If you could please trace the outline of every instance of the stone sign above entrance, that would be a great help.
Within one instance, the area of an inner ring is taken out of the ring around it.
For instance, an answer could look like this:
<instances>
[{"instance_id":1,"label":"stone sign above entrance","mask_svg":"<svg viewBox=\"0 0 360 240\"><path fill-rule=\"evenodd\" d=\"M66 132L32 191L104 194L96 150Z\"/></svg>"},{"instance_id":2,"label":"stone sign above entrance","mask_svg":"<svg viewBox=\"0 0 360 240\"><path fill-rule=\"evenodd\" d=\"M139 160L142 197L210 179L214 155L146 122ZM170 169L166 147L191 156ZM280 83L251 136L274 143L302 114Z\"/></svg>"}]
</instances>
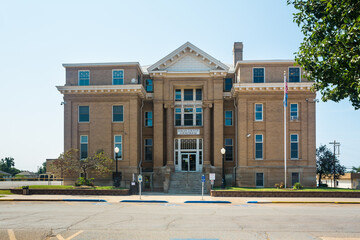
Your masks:
<instances>
[{"instance_id":1,"label":"stone sign above entrance","mask_svg":"<svg viewBox=\"0 0 360 240\"><path fill-rule=\"evenodd\" d=\"M200 129L177 129L177 135L200 135Z\"/></svg>"}]
</instances>

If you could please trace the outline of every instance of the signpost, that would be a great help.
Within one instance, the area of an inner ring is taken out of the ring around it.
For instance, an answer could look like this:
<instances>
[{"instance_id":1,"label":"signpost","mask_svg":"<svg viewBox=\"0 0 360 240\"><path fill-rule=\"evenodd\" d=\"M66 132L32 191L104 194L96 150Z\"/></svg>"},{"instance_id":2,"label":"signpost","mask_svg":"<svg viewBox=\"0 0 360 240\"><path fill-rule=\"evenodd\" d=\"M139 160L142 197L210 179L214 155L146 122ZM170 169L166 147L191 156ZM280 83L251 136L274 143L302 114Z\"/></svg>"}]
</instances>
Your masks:
<instances>
[{"instance_id":1,"label":"signpost","mask_svg":"<svg viewBox=\"0 0 360 240\"><path fill-rule=\"evenodd\" d=\"M211 182L211 189L213 189L215 178L215 173L209 173L209 179Z\"/></svg>"},{"instance_id":2,"label":"signpost","mask_svg":"<svg viewBox=\"0 0 360 240\"><path fill-rule=\"evenodd\" d=\"M204 190L205 176L206 175L202 175L201 179L202 185L202 199L203 201Z\"/></svg>"},{"instance_id":3,"label":"signpost","mask_svg":"<svg viewBox=\"0 0 360 240\"><path fill-rule=\"evenodd\" d=\"M142 175L138 175L139 189L139 193L140 199L141 201L141 184L143 180L142 177Z\"/></svg>"}]
</instances>

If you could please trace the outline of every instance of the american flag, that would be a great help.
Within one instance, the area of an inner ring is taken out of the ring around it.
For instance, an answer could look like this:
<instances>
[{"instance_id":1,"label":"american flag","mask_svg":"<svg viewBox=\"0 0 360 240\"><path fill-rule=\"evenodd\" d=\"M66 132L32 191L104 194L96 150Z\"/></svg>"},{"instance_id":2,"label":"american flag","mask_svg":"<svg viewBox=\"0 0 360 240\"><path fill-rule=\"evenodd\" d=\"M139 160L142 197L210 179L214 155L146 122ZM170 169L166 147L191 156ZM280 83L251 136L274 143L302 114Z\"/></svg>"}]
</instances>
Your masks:
<instances>
[{"instance_id":1,"label":"american flag","mask_svg":"<svg viewBox=\"0 0 360 240\"><path fill-rule=\"evenodd\" d=\"M283 103L284 107L287 107L288 89L286 77L286 75L284 72L284 98Z\"/></svg>"}]
</instances>

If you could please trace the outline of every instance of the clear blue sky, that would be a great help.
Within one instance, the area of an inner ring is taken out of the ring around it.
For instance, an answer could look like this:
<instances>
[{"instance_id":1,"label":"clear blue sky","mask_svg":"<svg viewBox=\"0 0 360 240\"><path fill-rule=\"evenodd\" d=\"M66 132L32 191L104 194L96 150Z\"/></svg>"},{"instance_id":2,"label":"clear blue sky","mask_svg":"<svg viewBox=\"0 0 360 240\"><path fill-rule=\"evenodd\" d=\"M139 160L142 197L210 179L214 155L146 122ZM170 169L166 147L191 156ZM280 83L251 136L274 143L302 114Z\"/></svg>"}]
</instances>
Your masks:
<instances>
[{"instance_id":1,"label":"clear blue sky","mask_svg":"<svg viewBox=\"0 0 360 240\"><path fill-rule=\"evenodd\" d=\"M0 1L0 8L0 111L0 158L14 156L16 168L34 171L48 158L56 158L63 150L63 106L59 106L63 96L54 87L65 83L65 73L62 63L88 62L105 62L138 61L142 66L154 63L187 41L189 41L214 57L225 63L232 63L232 50L233 42L241 40L244 44L244 60L279 59L293 59L302 39L301 31L292 20L293 7L286 5L285 1L274 0L194 1L88 1L37 1ZM317 144L327 144L335 139L341 142L341 163L347 166L360 165L360 111L355 111L347 101L339 103L317 103Z\"/></svg>"}]
</instances>

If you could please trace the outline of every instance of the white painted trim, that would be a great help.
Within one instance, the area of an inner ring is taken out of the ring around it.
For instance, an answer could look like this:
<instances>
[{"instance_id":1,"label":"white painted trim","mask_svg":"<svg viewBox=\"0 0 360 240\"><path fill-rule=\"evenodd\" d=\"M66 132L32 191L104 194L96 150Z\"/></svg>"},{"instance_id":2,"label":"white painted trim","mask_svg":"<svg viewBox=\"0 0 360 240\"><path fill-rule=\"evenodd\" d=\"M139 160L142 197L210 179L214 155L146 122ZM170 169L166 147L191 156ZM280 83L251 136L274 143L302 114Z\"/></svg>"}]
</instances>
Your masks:
<instances>
[{"instance_id":1,"label":"white painted trim","mask_svg":"<svg viewBox=\"0 0 360 240\"><path fill-rule=\"evenodd\" d=\"M125 114L125 109L123 104L120 104L116 105L112 105L112 123L123 123L124 121L125 116L124 112ZM114 121L114 106L122 106L123 108L123 120L121 121Z\"/></svg>"},{"instance_id":2,"label":"white painted trim","mask_svg":"<svg viewBox=\"0 0 360 240\"><path fill-rule=\"evenodd\" d=\"M89 105L78 105L78 123L88 123L90 122L90 106ZM82 121L80 122L80 113L79 108L82 107L86 107L87 106L89 109L89 121Z\"/></svg>"},{"instance_id":3,"label":"white painted trim","mask_svg":"<svg viewBox=\"0 0 360 240\"><path fill-rule=\"evenodd\" d=\"M123 84L116 84L117 85L124 85L125 83L125 73L124 69L112 69L112 85L115 85L114 82L114 71L122 71L123 73Z\"/></svg>"},{"instance_id":4,"label":"white painted trim","mask_svg":"<svg viewBox=\"0 0 360 240\"><path fill-rule=\"evenodd\" d=\"M262 83L266 83L266 72L265 67L259 67L261 66L257 67L253 67L252 70L252 83L256 84L254 81L254 69L258 69L263 68L264 70L264 82Z\"/></svg>"},{"instance_id":5,"label":"white painted trim","mask_svg":"<svg viewBox=\"0 0 360 240\"><path fill-rule=\"evenodd\" d=\"M290 73L289 69L292 68L298 68L299 70L299 82L302 82L302 79L301 74L302 76L301 71L301 67L291 66L289 66L288 69L288 75L287 73L288 77L288 83L291 83L289 82L290 80Z\"/></svg>"},{"instance_id":6,"label":"white painted trim","mask_svg":"<svg viewBox=\"0 0 360 240\"><path fill-rule=\"evenodd\" d=\"M254 106L254 121L257 122L262 122L264 118L264 107L263 103L255 103ZM256 105L261 105L261 119L259 120L256 119L256 112L257 114L256 109Z\"/></svg>"},{"instance_id":7,"label":"white painted trim","mask_svg":"<svg viewBox=\"0 0 360 240\"><path fill-rule=\"evenodd\" d=\"M262 134L254 134L254 159L257 160L263 160L264 158L264 135ZM256 137L257 135L261 135L262 137L262 142L261 140L262 146L262 158L256 158L256 142L257 144L256 139Z\"/></svg>"},{"instance_id":8,"label":"white painted trim","mask_svg":"<svg viewBox=\"0 0 360 240\"><path fill-rule=\"evenodd\" d=\"M299 121L299 103L291 103L289 104L290 110L290 121ZM297 109L296 114L297 119L291 119L292 115L291 117L291 113L294 111L291 110L291 106L292 104L296 104L297 105Z\"/></svg>"},{"instance_id":9,"label":"white painted trim","mask_svg":"<svg viewBox=\"0 0 360 240\"><path fill-rule=\"evenodd\" d=\"M245 90L249 91L254 90L259 91L257 90L276 91L283 91L284 83L282 82L274 82L272 83L234 83L233 86L234 91ZM290 91L294 90L299 91L309 91L313 84L313 82L302 82L300 83L288 82L288 90Z\"/></svg>"},{"instance_id":10,"label":"white painted trim","mask_svg":"<svg viewBox=\"0 0 360 240\"><path fill-rule=\"evenodd\" d=\"M91 78L90 74L90 70L78 70L78 86L89 86L90 84L90 76ZM80 72L89 72L89 85L80 85Z\"/></svg>"},{"instance_id":11,"label":"white painted trim","mask_svg":"<svg viewBox=\"0 0 360 240\"><path fill-rule=\"evenodd\" d=\"M117 160L123 160L123 148L124 150L123 143L123 137L120 133L120 135L114 135L114 136L113 140L114 138L113 147L114 158L115 162ZM115 141L116 136L121 136L121 143L120 141L121 147L121 157L117 159L116 160L116 155L115 151L116 143L120 143Z\"/></svg>"},{"instance_id":12,"label":"white painted trim","mask_svg":"<svg viewBox=\"0 0 360 240\"><path fill-rule=\"evenodd\" d=\"M300 134L296 133L291 134L290 132L290 139L289 137L290 143L290 160L299 160L300 158L300 142L299 135ZM297 143L297 156L298 154L297 158L292 158L291 155L291 143ZM293 135L297 135L297 142L293 142L291 139L292 134Z\"/></svg>"}]
</instances>

